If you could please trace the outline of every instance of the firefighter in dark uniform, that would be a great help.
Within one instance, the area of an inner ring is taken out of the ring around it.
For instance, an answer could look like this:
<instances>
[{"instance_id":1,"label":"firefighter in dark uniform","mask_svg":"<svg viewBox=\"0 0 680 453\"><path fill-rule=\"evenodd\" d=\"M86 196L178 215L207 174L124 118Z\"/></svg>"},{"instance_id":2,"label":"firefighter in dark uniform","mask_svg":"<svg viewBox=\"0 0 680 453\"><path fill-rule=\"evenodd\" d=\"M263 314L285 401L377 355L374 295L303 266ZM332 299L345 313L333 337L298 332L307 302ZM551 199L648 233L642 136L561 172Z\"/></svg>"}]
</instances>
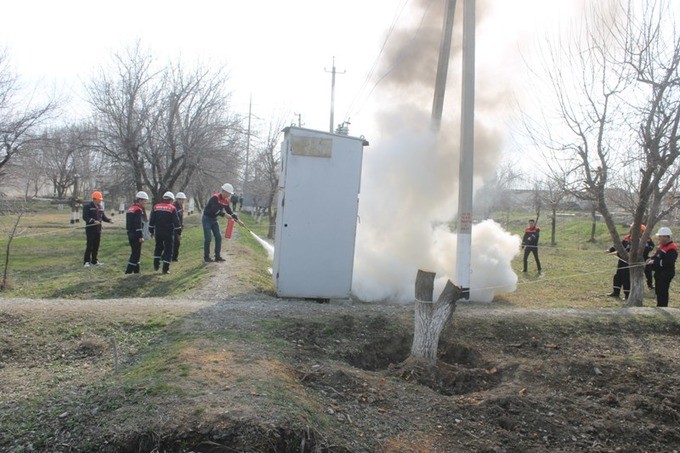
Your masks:
<instances>
[{"instance_id":1,"label":"firefighter in dark uniform","mask_svg":"<svg viewBox=\"0 0 680 453\"><path fill-rule=\"evenodd\" d=\"M82 217L85 223L86 241L86 247L83 260L85 268L93 265L102 265L98 260L98 252L100 244L102 226L102 222L113 223L113 220L107 217L102 206L103 197L100 191L94 191L92 194L92 201L83 206L82 213Z\"/></svg>"},{"instance_id":2,"label":"firefighter in dark uniform","mask_svg":"<svg viewBox=\"0 0 680 453\"><path fill-rule=\"evenodd\" d=\"M174 205L174 195L169 191L164 193L163 200L153 206L149 222L149 230L152 236L155 236L154 265L154 271L159 270L162 261L162 270L163 274L168 274L173 252L173 248L175 232L180 228L179 218Z\"/></svg>"},{"instance_id":3,"label":"firefighter in dark uniform","mask_svg":"<svg viewBox=\"0 0 680 453\"><path fill-rule=\"evenodd\" d=\"M184 212L184 204L187 197L183 192L178 192L175 196L175 200L174 205L176 209L178 216L180 224L180 228L176 230L174 238L173 249L172 261L178 261L179 250L181 242L181 236L184 226L183 222Z\"/></svg>"},{"instance_id":4,"label":"firefighter in dark uniform","mask_svg":"<svg viewBox=\"0 0 680 453\"><path fill-rule=\"evenodd\" d=\"M140 190L135 196L134 204L129 207L126 213L126 228L131 251L125 274L140 273L140 266L142 246L144 239L143 233L146 216L145 205L149 198L146 192Z\"/></svg>"},{"instance_id":5,"label":"firefighter in dark uniform","mask_svg":"<svg viewBox=\"0 0 680 453\"><path fill-rule=\"evenodd\" d=\"M658 238L659 244L656 252L647 263L651 265L654 271L654 276L655 290L657 298L657 307L667 307L669 300L669 289L671 281L675 274L675 264L678 254L678 248L671 238L671 230L667 227L661 227L656 234Z\"/></svg>"},{"instance_id":6,"label":"firefighter in dark uniform","mask_svg":"<svg viewBox=\"0 0 680 453\"><path fill-rule=\"evenodd\" d=\"M536 264L538 273L541 274L541 266L538 254L538 245L540 233L540 228L536 226L535 221L532 219L528 221L528 225L525 229L524 235L522 241L522 249L524 250L523 263L523 273L527 273L528 263L528 258L530 254L533 254Z\"/></svg>"},{"instance_id":7,"label":"firefighter in dark uniform","mask_svg":"<svg viewBox=\"0 0 680 453\"><path fill-rule=\"evenodd\" d=\"M217 217L228 215L232 217L239 225L244 226L243 222L239 220L237 216L230 207L230 197L234 192L233 185L226 183L221 186L221 192L215 194L210 198L203 211L202 219L202 223L204 234L204 262L213 262L210 256L210 249L211 237L215 238L215 246L214 251L215 257L214 261L219 262L225 261L221 256L221 231Z\"/></svg>"},{"instance_id":8,"label":"firefighter in dark uniform","mask_svg":"<svg viewBox=\"0 0 680 453\"><path fill-rule=\"evenodd\" d=\"M604 251L610 254L616 254L617 258L617 269L613 278L613 291L606 296L617 298L620 298L621 289L623 289L625 298L626 300L628 298L630 291L630 274L628 262L621 257L614 246ZM630 243L631 237L629 233L622 240L622 246L626 252L630 252L631 245Z\"/></svg>"},{"instance_id":9,"label":"firefighter in dark uniform","mask_svg":"<svg viewBox=\"0 0 680 453\"><path fill-rule=\"evenodd\" d=\"M613 278L613 291L608 295L609 297L620 298L621 289L623 289L625 299L628 299L630 292L631 283L630 278L630 265L617 253L615 254L618 258L617 265L617 270ZM622 243L623 248L630 253L632 236L632 229L633 225L631 225L628 234L623 238ZM647 256L654 247L654 243L650 240L648 240L643 251L643 258ZM606 253L613 254L616 252L616 248L613 246L605 251ZM646 225L641 225L640 229L643 234L646 230Z\"/></svg>"}]
</instances>

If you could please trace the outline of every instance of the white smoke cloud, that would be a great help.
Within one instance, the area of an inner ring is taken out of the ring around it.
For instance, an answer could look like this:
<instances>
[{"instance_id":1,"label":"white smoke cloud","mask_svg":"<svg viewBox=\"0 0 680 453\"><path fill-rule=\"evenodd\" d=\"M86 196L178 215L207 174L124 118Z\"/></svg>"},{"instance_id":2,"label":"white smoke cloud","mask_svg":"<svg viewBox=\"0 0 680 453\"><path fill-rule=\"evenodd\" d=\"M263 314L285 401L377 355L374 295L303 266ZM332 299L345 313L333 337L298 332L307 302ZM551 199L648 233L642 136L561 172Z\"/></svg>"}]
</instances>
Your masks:
<instances>
[{"instance_id":1,"label":"white smoke cloud","mask_svg":"<svg viewBox=\"0 0 680 453\"><path fill-rule=\"evenodd\" d=\"M450 231L449 225L455 217L457 200L456 181L453 172L455 153L444 148L438 151L434 133L403 128L389 140L365 151L355 257L353 285L353 294L362 300L371 301L386 300L408 302L414 300L414 284L418 268L436 273L435 298L449 279L455 284L456 235ZM510 266L511 261L519 252L520 238L503 230L499 224L490 219L473 226L470 289L471 300L490 302L496 293L514 291L518 278Z\"/></svg>"},{"instance_id":2,"label":"white smoke cloud","mask_svg":"<svg viewBox=\"0 0 680 453\"><path fill-rule=\"evenodd\" d=\"M442 131L455 132L437 135L431 131L430 118L434 77L441 25L442 11L424 10L423 20L417 24L418 30L401 30L394 34L394 48L385 52L392 57L384 63L389 74L380 90L382 110L377 121L382 139L365 149L352 291L355 296L366 301L386 300L407 302L414 300L414 285L418 268L436 273L435 299L449 278L455 285L456 236L450 229L457 216L458 164L458 118L443 118ZM495 222L487 220L472 226L472 243L470 297L476 301L491 301L496 293L516 290L517 277L509 264L519 254L520 238L505 231ZM502 136L497 115L500 109L498 85L494 77L495 90L478 90L475 142L475 182L478 189L482 179L492 173L500 157ZM460 105L458 88L454 86L446 93L450 103ZM453 65L450 77L461 80Z\"/></svg>"}]
</instances>

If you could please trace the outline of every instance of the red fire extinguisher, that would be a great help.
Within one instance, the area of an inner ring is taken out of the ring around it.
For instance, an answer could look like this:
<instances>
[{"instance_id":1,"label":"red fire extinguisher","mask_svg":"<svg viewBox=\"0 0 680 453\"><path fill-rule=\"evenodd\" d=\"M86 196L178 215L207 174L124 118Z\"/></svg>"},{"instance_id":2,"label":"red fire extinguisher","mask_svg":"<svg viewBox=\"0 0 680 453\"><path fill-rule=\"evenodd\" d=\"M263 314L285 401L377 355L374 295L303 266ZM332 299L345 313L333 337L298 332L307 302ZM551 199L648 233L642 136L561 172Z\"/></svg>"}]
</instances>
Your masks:
<instances>
[{"instance_id":1,"label":"red fire extinguisher","mask_svg":"<svg viewBox=\"0 0 680 453\"><path fill-rule=\"evenodd\" d=\"M228 239L231 238L234 226L235 221L231 218L229 218L227 224L224 237Z\"/></svg>"}]
</instances>

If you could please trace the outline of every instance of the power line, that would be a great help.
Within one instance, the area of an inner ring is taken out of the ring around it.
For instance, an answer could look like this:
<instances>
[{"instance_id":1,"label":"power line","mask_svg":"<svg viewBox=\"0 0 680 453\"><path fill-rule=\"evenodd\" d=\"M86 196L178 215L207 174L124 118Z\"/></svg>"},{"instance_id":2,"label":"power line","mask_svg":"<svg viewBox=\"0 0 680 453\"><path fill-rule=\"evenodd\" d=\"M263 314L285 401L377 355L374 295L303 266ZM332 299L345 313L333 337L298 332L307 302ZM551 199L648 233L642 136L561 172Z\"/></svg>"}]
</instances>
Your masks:
<instances>
[{"instance_id":1,"label":"power line","mask_svg":"<svg viewBox=\"0 0 680 453\"><path fill-rule=\"evenodd\" d=\"M361 95L363 89L372 77L374 71L377 66L379 58L381 57L388 41L391 36L396 24L397 20L410 0L405 0L397 14L389 30L388 34L378 55L375 60L373 65L364 83L347 110L346 119L362 111L375 89L394 69L403 60L402 56L374 83L369 92L363 99L363 102L360 107L355 109L355 112L351 111L354 105ZM434 0L429 0L429 1L421 16L419 24L415 32L411 38L411 42L417 37L421 29L427 14Z\"/></svg>"},{"instance_id":2,"label":"power line","mask_svg":"<svg viewBox=\"0 0 680 453\"><path fill-rule=\"evenodd\" d=\"M403 0L403 3L398 7L381 47L377 55L374 59L373 63L362 84L347 110L347 114L346 117L349 117L351 112L362 93L371 80L376 69L379 61L395 28L396 25L406 6L410 0Z\"/></svg>"}]
</instances>

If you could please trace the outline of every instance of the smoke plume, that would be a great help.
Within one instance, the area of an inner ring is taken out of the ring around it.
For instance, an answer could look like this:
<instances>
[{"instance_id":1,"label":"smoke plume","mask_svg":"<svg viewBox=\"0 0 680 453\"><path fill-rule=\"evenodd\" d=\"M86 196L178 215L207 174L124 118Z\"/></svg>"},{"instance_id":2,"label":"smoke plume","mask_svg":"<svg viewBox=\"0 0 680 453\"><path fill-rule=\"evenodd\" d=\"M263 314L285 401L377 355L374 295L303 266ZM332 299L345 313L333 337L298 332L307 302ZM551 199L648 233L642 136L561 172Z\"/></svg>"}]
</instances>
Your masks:
<instances>
[{"instance_id":1,"label":"smoke plume","mask_svg":"<svg viewBox=\"0 0 680 453\"><path fill-rule=\"evenodd\" d=\"M462 1L457 2L453 47L446 94L445 112L440 133L432 132L430 116L445 3L422 0L411 16L412 22L391 34L382 70L383 78L378 90L380 108L377 117L380 138L365 149L354 269L353 292L360 299L369 301L384 300L413 301L416 270L421 269L437 273L435 298L448 278L455 283L456 237L451 231L457 216L460 103L460 38L462 27ZM471 300L491 301L496 292L515 290L517 278L509 263L519 252L520 238L508 233L491 219L474 224L472 232ZM477 67L475 135L475 188L491 174L500 157L502 142L498 117L504 90L495 78L483 73ZM482 1L477 1L477 22L483 20L485 8ZM484 90L484 84L493 79L493 89Z\"/></svg>"}]
</instances>

